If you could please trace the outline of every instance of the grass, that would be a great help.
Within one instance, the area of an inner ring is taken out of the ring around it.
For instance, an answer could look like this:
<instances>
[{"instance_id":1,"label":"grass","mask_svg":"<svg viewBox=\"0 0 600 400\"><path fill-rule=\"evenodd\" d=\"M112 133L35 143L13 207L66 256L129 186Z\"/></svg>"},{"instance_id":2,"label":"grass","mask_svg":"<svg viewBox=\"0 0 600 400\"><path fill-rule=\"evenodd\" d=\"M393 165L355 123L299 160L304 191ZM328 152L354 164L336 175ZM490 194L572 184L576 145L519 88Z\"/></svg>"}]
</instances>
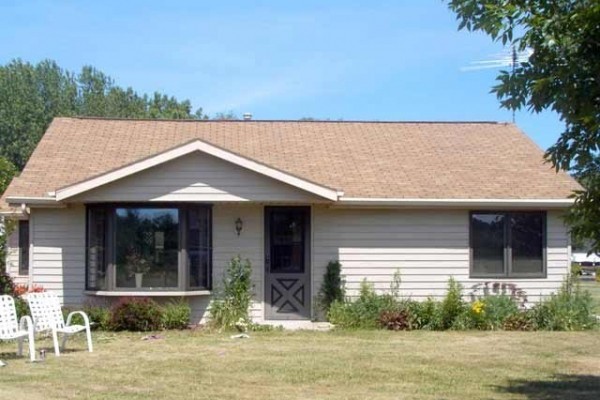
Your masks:
<instances>
[{"instance_id":1,"label":"grass","mask_svg":"<svg viewBox=\"0 0 600 400\"><path fill-rule=\"evenodd\" d=\"M597 315L600 315L600 282L596 282L595 280L581 280L580 283L582 288L590 292L594 299L595 305L595 310Z\"/></svg>"},{"instance_id":2,"label":"grass","mask_svg":"<svg viewBox=\"0 0 600 400\"><path fill-rule=\"evenodd\" d=\"M302 398L353 399L463 399L467 398L506 399L600 399L600 331L574 333L556 332L410 332L396 333L384 331L330 332L284 332L252 333L250 340L230 339L228 334L210 334L199 331L169 332L160 333L162 340L141 341L142 334L94 332L95 353L86 353L83 339L77 339L68 346L73 350L57 358L52 355L49 340L40 341L37 347L49 349L45 362L32 364L11 354L17 346L12 343L0 343L0 357L9 364L0 370L0 397L10 399L145 399L154 398L177 399L294 399Z\"/></svg>"}]
</instances>

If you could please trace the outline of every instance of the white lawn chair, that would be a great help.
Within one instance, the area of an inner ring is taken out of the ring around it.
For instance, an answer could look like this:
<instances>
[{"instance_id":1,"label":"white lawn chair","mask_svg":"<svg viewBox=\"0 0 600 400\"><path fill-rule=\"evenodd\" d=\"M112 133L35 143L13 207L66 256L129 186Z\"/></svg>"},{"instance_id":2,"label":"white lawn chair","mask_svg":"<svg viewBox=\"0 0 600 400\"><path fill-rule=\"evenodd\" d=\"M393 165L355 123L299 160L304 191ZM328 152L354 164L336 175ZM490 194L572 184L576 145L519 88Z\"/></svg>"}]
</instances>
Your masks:
<instances>
[{"instance_id":1,"label":"white lawn chair","mask_svg":"<svg viewBox=\"0 0 600 400\"><path fill-rule=\"evenodd\" d=\"M23 348L23 340L28 337L30 361L35 361L34 326L32 320L29 316L25 316L21 317L20 322L17 322L17 315L14 300L11 296L3 295L0 298L0 340L18 340L18 350L17 354L21 357Z\"/></svg>"},{"instance_id":2,"label":"white lawn chair","mask_svg":"<svg viewBox=\"0 0 600 400\"><path fill-rule=\"evenodd\" d=\"M85 312L81 311L74 311L68 314L66 324L63 316L59 299L54 293L48 292L32 293L27 295L27 299L33 320L36 332L50 331L52 335L56 357L60 355L58 340L58 333L63 334L62 347L64 350L68 337L74 334L85 330L86 332L89 353L93 350L89 318ZM72 317L77 314L81 315L84 321L84 325L71 325Z\"/></svg>"}]
</instances>

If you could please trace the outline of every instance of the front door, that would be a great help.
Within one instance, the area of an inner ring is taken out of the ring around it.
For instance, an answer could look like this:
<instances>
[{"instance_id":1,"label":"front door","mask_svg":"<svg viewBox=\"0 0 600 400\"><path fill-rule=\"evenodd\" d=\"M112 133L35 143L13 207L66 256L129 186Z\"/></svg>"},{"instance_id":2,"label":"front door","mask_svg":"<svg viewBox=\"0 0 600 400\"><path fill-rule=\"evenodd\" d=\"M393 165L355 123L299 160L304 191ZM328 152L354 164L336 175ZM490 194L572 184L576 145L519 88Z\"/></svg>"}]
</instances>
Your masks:
<instances>
[{"instance_id":1,"label":"front door","mask_svg":"<svg viewBox=\"0 0 600 400\"><path fill-rule=\"evenodd\" d=\"M310 287L310 207L265 207L265 319L309 319L311 298Z\"/></svg>"}]
</instances>

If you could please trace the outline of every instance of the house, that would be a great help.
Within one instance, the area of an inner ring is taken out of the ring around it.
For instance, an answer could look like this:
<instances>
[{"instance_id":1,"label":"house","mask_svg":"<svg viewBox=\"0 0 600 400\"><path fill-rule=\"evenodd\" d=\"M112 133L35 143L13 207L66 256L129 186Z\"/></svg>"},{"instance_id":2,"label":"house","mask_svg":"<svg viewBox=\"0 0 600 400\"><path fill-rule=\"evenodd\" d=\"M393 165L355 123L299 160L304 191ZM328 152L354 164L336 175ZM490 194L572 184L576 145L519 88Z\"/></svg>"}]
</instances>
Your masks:
<instances>
[{"instance_id":1,"label":"house","mask_svg":"<svg viewBox=\"0 0 600 400\"><path fill-rule=\"evenodd\" d=\"M114 299L120 296L184 297L191 304L195 321L205 317L213 289L217 287L228 261L238 254L252 262L255 297L251 312L255 321L306 320L317 314L316 298L328 261L340 260L348 294L353 296L365 278L379 290L388 290L397 270L402 275L401 294L416 299L443 296L451 275L470 292L487 285L502 287L514 285L534 300L557 290L569 269L570 251L569 235L561 216L578 184L564 172L556 172L543 161L543 152L513 124L488 122L201 121L119 120L92 118L55 118L19 177L15 178L1 199L3 216L19 220L9 244L8 268L18 281L41 285L60 294L66 306L97 299Z\"/></svg>"}]
</instances>

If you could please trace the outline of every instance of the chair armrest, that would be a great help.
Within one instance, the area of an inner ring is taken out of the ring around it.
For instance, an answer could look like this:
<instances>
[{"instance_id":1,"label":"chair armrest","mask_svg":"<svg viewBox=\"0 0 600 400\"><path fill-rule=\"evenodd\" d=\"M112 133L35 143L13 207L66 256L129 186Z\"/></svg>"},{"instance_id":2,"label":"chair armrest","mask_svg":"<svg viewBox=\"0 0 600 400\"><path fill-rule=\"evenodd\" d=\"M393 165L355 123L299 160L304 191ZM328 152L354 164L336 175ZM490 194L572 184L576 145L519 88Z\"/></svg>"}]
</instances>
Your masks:
<instances>
[{"instance_id":1,"label":"chair armrest","mask_svg":"<svg viewBox=\"0 0 600 400\"><path fill-rule=\"evenodd\" d=\"M84 325L87 326L91 325L90 324L89 318L87 314L85 312L81 311L74 311L70 313L69 313L67 317L66 326L70 326L71 324L71 320L73 316L78 314L81 315L84 321Z\"/></svg>"},{"instance_id":2,"label":"chair armrest","mask_svg":"<svg viewBox=\"0 0 600 400\"><path fill-rule=\"evenodd\" d=\"M34 330L34 325L33 321L31 317L26 315L21 317L19 323L19 329L21 330L25 330L29 332L33 332Z\"/></svg>"}]
</instances>

